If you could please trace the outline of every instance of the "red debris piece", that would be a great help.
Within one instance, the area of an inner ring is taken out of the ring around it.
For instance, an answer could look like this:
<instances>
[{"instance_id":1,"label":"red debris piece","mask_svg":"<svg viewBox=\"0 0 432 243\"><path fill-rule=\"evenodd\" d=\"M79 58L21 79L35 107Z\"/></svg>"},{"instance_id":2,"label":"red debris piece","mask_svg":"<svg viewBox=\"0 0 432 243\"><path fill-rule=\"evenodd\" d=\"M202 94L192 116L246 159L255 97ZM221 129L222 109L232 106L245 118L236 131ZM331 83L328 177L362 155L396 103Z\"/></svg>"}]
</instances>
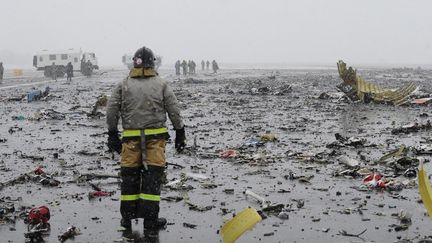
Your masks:
<instances>
[{"instance_id":1,"label":"red debris piece","mask_svg":"<svg viewBox=\"0 0 432 243\"><path fill-rule=\"evenodd\" d=\"M386 188L387 184L386 186L387 182L382 178L382 175L376 172L373 173L367 176L363 179L363 184L370 187L375 187Z\"/></svg>"},{"instance_id":2,"label":"red debris piece","mask_svg":"<svg viewBox=\"0 0 432 243\"><path fill-rule=\"evenodd\" d=\"M112 192L100 191L92 191L94 192L89 192L89 198L104 197L113 195L112 194Z\"/></svg>"},{"instance_id":3,"label":"red debris piece","mask_svg":"<svg viewBox=\"0 0 432 243\"><path fill-rule=\"evenodd\" d=\"M227 149L229 150L226 150L221 153L221 157L224 158L234 158L239 156L240 154L237 150L231 149Z\"/></svg>"},{"instance_id":4,"label":"red debris piece","mask_svg":"<svg viewBox=\"0 0 432 243\"><path fill-rule=\"evenodd\" d=\"M33 172L37 175L41 175L46 173L42 170L42 167L38 166L40 167L37 167Z\"/></svg>"},{"instance_id":5,"label":"red debris piece","mask_svg":"<svg viewBox=\"0 0 432 243\"><path fill-rule=\"evenodd\" d=\"M50 218L50 212L48 207L44 206L39 206L41 207L33 208L31 209L29 213L27 218L30 224L38 224L42 222L43 224L48 223L48 222Z\"/></svg>"}]
</instances>

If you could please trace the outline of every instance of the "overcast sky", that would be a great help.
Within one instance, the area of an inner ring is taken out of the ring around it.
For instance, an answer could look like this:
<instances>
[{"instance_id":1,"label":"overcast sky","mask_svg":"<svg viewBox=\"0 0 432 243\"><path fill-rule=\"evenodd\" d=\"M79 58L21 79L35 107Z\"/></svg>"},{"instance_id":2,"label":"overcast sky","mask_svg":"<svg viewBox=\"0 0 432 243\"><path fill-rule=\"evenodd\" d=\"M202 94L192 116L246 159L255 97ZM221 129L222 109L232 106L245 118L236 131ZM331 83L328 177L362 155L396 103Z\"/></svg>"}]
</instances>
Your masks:
<instances>
[{"instance_id":1,"label":"overcast sky","mask_svg":"<svg viewBox=\"0 0 432 243\"><path fill-rule=\"evenodd\" d=\"M44 49L57 49L78 48L95 52L101 65L121 65L121 55L133 52L142 45L148 46L163 57L164 64L169 64L177 59L215 59L222 63L248 63L333 64L340 58L350 63L375 64L432 64L432 1L428 0L295 0L160 0L154 1L110 0L0 0L0 55L9 55L11 51L24 55L29 55L27 65L31 66L32 53Z\"/></svg>"}]
</instances>

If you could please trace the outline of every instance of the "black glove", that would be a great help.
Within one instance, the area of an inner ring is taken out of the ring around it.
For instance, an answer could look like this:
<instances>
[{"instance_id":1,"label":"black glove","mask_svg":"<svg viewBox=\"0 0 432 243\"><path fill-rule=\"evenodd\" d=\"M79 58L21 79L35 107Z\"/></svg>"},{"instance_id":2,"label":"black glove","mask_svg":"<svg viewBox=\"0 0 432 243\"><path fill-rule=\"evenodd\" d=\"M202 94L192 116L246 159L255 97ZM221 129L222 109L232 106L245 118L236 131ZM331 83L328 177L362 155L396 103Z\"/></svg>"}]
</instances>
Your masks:
<instances>
[{"instance_id":1,"label":"black glove","mask_svg":"<svg viewBox=\"0 0 432 243\"><path fill-rule=\"evenodd\" d=\"M107 145L110 151L114 151L118 153L119 155L121 152L122 144L117 131L109 131L108 134L108 141Z\"/></svg>"},{"instance_id":2,"label":"black glove","mask_svg":"<svg viewBox=\"0 0 432 243\"><path fill-rule=\"evenodd\" d=\"M186 145L185 140L186 142L185 131L184 127L180 129L177 129L176 132L175 143L175 147L177 151L178 152L182 152Z\"/></svg>"}]
</instances>

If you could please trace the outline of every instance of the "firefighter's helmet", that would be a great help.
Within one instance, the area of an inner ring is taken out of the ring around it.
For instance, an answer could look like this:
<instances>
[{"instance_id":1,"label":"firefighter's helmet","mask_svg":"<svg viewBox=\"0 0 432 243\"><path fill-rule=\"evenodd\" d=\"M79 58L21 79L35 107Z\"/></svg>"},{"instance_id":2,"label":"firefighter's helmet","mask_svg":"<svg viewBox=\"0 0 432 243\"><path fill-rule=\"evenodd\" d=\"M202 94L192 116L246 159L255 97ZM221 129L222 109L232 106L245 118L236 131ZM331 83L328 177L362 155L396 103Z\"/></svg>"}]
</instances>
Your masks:
<instances>
[{"instance_id":1,"label":"firefighter's helmet","mask_svg":"<svg viewBox=\"0 0 432 243\"><path fill-rule=\"evenodd\" d=\"M136 51L133 58L133 62L134 68L154 68L155 64L155 58L153 53L152 50L146 47L142 47Z\"/></svg>"}]
</instances>

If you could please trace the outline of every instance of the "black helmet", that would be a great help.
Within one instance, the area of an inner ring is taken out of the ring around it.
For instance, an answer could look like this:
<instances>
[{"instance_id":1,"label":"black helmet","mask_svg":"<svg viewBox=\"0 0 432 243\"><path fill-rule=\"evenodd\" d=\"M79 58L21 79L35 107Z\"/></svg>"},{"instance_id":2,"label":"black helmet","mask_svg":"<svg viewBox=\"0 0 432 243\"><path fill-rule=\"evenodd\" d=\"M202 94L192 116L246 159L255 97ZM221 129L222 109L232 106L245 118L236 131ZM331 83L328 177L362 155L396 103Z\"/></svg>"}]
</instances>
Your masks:
<instances>
[{"instance_id":1,"label":"black helmet","mask_svg":"<svg viewBox=\"0 0 432 243\"><path fill-rule=\"evenodd\" d=\"M154 63L155 59L152 50L146 47L142 47L136 51L133 58L133 62L134 68L154 68L155 64Z\"/></svg>"}]
</instances>

